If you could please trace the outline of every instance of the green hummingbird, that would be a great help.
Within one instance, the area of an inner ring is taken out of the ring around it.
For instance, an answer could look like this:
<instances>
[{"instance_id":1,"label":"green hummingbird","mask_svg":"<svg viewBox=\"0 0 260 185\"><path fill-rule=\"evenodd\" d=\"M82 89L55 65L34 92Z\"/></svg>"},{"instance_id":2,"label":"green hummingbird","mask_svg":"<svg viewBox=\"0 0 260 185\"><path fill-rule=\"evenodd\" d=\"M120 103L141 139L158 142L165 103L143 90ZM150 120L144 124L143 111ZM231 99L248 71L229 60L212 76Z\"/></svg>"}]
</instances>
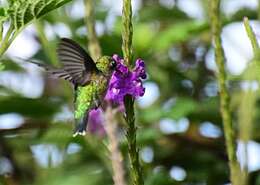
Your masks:
<instances>
[{"instance_id":1,"label":"green hummingbird","mask_svg":"<svg viewBox=\"0 0 260 185\"><path fill-rule=\"evenodd\" d=\"M75 129L73 136L80 135L85 135L87 126L88 118L89 111L102 105L103 100L108 86L109 81L116 66L116 62L109 56L102 56L95 62L79 44L72 40L67 38L62 38L58 46L57 52L58 58L62 65L62 68L55 68L51 66L32 61L31 62L36 64L42 67L51 75L57 78L61 78L71 82L74 87L74 105L75 109L74 112L74 116L76 124Z\"/></svg>"}]
</instances>

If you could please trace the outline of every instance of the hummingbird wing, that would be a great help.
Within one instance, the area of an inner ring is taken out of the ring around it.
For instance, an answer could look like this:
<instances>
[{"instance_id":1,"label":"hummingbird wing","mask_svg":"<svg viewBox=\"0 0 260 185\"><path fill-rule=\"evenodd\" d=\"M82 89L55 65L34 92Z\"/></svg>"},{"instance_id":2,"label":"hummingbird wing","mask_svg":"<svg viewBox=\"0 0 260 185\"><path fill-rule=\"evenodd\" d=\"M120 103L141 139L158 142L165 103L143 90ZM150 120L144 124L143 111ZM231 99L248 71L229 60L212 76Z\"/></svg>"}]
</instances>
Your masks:
<instances>
[{"instance_id":1,"label":"hummingbird wing","mask_svg":"<svg viewBox=\"0 0 260 185\"><path fill-rule=\"evenodd\" d=\"M79 44L72 40L67 38L62 38L58 48L57 51L59 59L63 65L62 71L59 71L58 75L60 75L62 79L64 76L68 79L72 78L71 79L71 80L76 86L81 85L81 86L85 85L89 83L91 79L91 74L94 72L99 72L94 61ZM70 78L66 76L69 74Z\"/></svg>"}]
</instances>

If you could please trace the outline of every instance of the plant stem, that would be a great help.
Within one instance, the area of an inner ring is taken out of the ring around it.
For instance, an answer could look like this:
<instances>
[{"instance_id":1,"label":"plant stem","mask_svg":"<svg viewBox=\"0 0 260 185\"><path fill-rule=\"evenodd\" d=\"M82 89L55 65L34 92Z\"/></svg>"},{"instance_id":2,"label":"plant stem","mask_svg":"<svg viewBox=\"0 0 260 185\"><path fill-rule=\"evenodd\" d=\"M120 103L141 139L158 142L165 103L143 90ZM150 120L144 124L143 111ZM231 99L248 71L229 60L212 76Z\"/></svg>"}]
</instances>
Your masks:
<instances>
[{"instance_id":1,"label":"plant stem","mask_svg":"<svg viewBox=\"0 0 260 185\"><path fill-rule=\"evenodd\" d=\"M0 43L2 41L3 37L3 22L0 22Z\"/></svg>"},{"instance_id":2,"label":"plant stem","mask_svg":"<svg viewBox=\"0 0 260 185\"><path fill-rule=\"evenodd\" d=\"M144 184L143 180L141 167L139 157L139 151L136 145L136 134L137 128L135 124L134 102L134 99L130 96L126 96L124 100L125 109L126 111L125 118L127 125L127 133L126 135L128 143L128 150L130 161L130 173L132 180L132 184L135 185L142 185Z\"/></svg>"},{"instance_id":3,"label":"plant stem","mask_svg":"<svg viewBox=\"0 0 260 185\"><path fill-rule=\"evenodd\" d=\"M244 161L244 163L241 170L242 170L240 185L244 185L248 184L248 176L249 178L248 171L248 141L250 140L252 131L253 123L256 113L256 104L257 96L256 91L251 88L246 90L242 90L241 95L241 100L238 111L239 134L239 139L241 140L243 153Z\"/></svg>"},{"instance_id":4,"label":"plant stem","mask_svg":"<svg viewBox=\"0 0 260 185\"><path fill-rule=\"evenodd\" d=\"M43 22L39 21L41 20L36 20L35 22L35 26L38 34L39 36L40 41L43 47L43 49L45 53L49 59L52 65L56 66L58 65L58 61L56 55L55 51L54 53L53 50L53 49L49 43L49 42L44 32L44 29Z\"/></svg>"},{"instance_id":5,"label":"plant stem","mask_svg":"<svg viewBox=\"0 0 260 185\"><path fill-rule=\"evenodd\" d=\"M232 120L230 108L230 97L226 85L226 76L224 60L224 54L223 49L221 45L221 36L220 38L221 33L220 12L220 0L211 0L210 3L211 23L215 53L215 60L217 65L218 71L217 77L220 94L220 106L224 130L225 139L228 157L229 161L229 165L231 173L230 176L232 185L239 185L239 174L240 176L239 166L236 155L236 147L234 133L232 126Z\"/></svg>"},{"instance_id":6,"label":"plant stem","mask_svg":"<svg viewBox=\"0 0 260 185\"><path fill-rule=\"evenodd\" d=\"M4 38L1 43L0 50L0 57L2 57L2 56L8 48L9 47L11 43L10 41L10 37L12 37L13 29L12 23L10 23L10 25L6 34L5 34ZM14 35L13 36L14 38Z\"/></svg>"},{"instance_id":7,"label":"plant stem","mask_svg":"<svg viewBox=\"0 0 260 185\"><path fill-rule=\"evenodd\" d=\"M112 164L113 171L114 173L113 177L114 183L116 185L126 185L124 177L123 159L121 154L119 150L119 145L117 137L116 138L117 124L115 118L116 109L113 110L111 107L112 106L108 106L105 113L105 129L108 137L109 143L109 144L108 148L111 154L111 157L110 157Z\"/></svg>"},{"instance_id":8,"label":"plant stem","mask_svg":"<svg viewBox=\"0 0 260 185\"><path fill-rule=\"evenodd\" d=\"M132 40L133 34L132 17L132 11L131 0L123 0L122 20L123 27L122 32L122 41L123 41L122 45L122 49L124 57L124 61L126 62L126 65L130 66L130 62L132 61Z\"/></svg>"},{"instance_id":9,"label":"plant stem","mask_svg":"<svg viewBox=\"0 0 260 185\"><path fill-rule=\"evenodd\" d=\"M259 46L255 35L250 25L247 17L244 17L243 22L244 20L244 25L248 36L251 42L252 48L253 46L254 55L256 56Z\"/></svg>"},{"instance_id":10,"label":"plant stem","mask_svg":"<svg viewBox=\"0 0 260 185\"><path fill-rule=\"evenodd\" d=\"M243 90L242 95L241 103L238 116L239 123L240 139L243 141L244 145L244 149L245 163L243 171L243 179L242 183L247 184L249 180L247 179L249 178L248 171L248 155L247 146L248 142L251 138L251 135L253 127L253 123L255 118L256 112L256 103L258 96L258 92L252 88ZM259 63L258 59L259 55L259 47L255 34L252 29L249 23L248 17L244 17L244 26L248 36L251 42L254 54L254 59L249 65L247 69L248 71L243 75L246 80L250 80L250 82L254 81L257 79L259 83L260 82L259 75L258 76L259 67Z\"/></svg>"},{"instance_id":11,"label":"plant stem","mask_svg":"<svg viewBox=\"0 0 260 185\"><path fill-rule=\"evenodd\" d=\"M126 111L125 118L127 125L127 135L126 135L128 143L128 150L130 161L130 173L132 180L132 184L135 185L142 185L144 184L142 174L140 162L139 157L139 150L137 149L136 142L136 134L137 128L135 124L134 100L132 96L126 96L124 100L125 109ZM132 39L133 35L132 18L132 13L131 0L123 0L122 22L123 23L122 34L122 38L123 42L122 47L124 58L124 60L129 67L133 57L132 54Z\"/></svg>"},{"instance_id":12,"label":"plant stem","mask_svg":"<svg viewBox=\"0 0 260 185\"><path fill-rule=\"evenodd\" d=\"M257 13L258 18L257 16L258 20L260 20L260 0L258 0L258 6L257 10L258 14Z\"/></svg>"},{"instance_id":13,"label":"plant stem","mask_svg":"<svg viewBox=\"0 0 260 185\"><path fill-rule=\"evenodd\" d=\"M88 33L88 37L89 41L88 47L90 54L93 58L96 61L101 55L101 50L97 37L95 30L94 9L94 4L93 0L85 0L85 15L86 25Z\"/></svg>"}]
</instances>

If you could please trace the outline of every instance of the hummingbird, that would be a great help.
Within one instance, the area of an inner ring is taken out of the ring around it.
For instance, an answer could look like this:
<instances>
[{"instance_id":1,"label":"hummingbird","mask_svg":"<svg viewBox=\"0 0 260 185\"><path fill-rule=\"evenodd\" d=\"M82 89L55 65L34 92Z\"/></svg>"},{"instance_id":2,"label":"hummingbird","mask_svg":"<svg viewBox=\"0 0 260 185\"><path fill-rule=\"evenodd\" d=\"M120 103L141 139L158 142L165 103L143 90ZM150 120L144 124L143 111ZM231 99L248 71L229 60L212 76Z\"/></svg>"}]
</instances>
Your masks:
<instances>
[{"instance_id":1,"label":"hummingbird","mask_svg":"<svg viewBox=\"0 0 260 185\"><path fill-rule=\"evenodd\" d=\"M47 73L56 78L64 79L68 81L73 85L74 89L74 106L75 130L73 136L81 135L85 135L87 127L88 119L88 115L90 110L95 109L103 105L104 99L110 78L111 78L113 72L116 68L116 61L114 61L112 57L108 56L103 56L94 61L82 47L74 41L70 39L66 38L61 38L60 42L58 46L57 51L58 58L63 67L59 68L55 68L51 66L44 64L32 61L31 62L45 69Z\"/></svg>"}]
</instances>

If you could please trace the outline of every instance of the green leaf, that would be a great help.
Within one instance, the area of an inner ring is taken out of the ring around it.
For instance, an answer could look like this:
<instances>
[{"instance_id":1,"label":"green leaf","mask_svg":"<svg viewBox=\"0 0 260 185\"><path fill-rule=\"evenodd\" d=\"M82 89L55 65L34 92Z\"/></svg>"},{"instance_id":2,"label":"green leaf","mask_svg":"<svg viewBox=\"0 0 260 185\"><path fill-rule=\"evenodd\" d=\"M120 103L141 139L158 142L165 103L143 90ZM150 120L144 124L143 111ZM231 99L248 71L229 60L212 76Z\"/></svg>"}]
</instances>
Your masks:
<instances>
[{"instance_id":1,"label":"green leaf","mask_svg":"<svg viewBox=\"0 0 260 185\"><path fill-rule=\"evenodd\" d=\"M5 17L6 16L6 12L5 8L1 7L0 8L0 17Z\"/></svg>"},{"instance_id":2,"label":"green leaf","mask_svg":"<svg viewBox=\"0 0 260 185\"><path fill-rule=\"evenodd\" d=\"M135 28L135 33L133 37L133 41L135 48L139 50L143 50L149 48L151 45L154 37L156 33L157 32L151 32L152 26L148 24L138 24L134 26Z\"/></svg>"},{"instance_id":3,"label":"green leaf","mask_svg":"<svg viewBox=\"0 0 260 185\"><path fill-rule=\"evenodd\" d=\"M23 18L23 22L26 23L30 22L30 19L31 21L34 17L34 15L32 9L32 4L28 3L25 10L23 16L24 14Z\"/></svg>"},{"instance_id":4,"label":"green leaf","mask_svg":"<svg viewBox=\"0 0 260 185\"><path fill-rule=\"evenodd\" d=\"M52 127L46 132L43 135L40 140L41 143L52 143L58 145L62 147L64 147L68 144L71 139L72 135L72 124L66 124L56 123L50 126Z\"/></svg>"},{"instance_id":5,"label":"green leaf","mask_svg":"<svg viewBox=\"0 0 260 185\"><path fill-rule=\"evenodd\" d=\"M0 64L0 71L4 70L5 66L1 63Z\"/></svg>"},{"instance_id":6,"label":"green leaf","mask_svg":"<svg viewBox=\"0 0 260 185\"><path fill-rule=\"evenodd\" d=\"M167 113L165 115L170 118L174 119L178 119L182 117L184 117L193 112L194 112L197 104L192 99L180 98L181 99L177 99L176 103L174 105L171 110Z\"/></svg>"},{"instance_id":7,"label":"green leaf","mask_svg":"<svg viewBox=\"0 0 260 185\"><path fill-rule=\"evenodd\" d=\"M71 1L72 0L58 0L60 1L54 0L27 0L18 0L16 1L12 1L9 5L9 10L10 17L15 28L15 30L19 30L20 29L24 26L29 23L33 20L41 17L53 10L54 10Z\"/></svg>"},{"instance_id":8,"label":"green leaf","mask_svg":"<svg viewBox=\"0 0 260 185\"><path fill-rule=\"evenodd\" d=\"M54 114L55 113L59 110L60 102L55 102L45 98L34 99L21 97L1 97L0 100L0 114L13 113L18 113L27 116L36 117L34 118L45 117L49 117L49 116Z\"/></svg>"},{"instance_id":9,"label":"green leaf","mask_svg":"<svg viewBox=\"0 0 260 185\"><path fill-rule=\"evenodd\" d=\"M171 185L178 184L177 182L173 182L175 181L169 177L171 176L169 176L167 171L165 169L161 169L159 172L155 173L149 173L151 174L147 177L146 182L147 185Z\"/></svg>"},{"instance_id":10,"label":"green leaf","mask_svg":"<svg viewBox=\"0 0 260 185\"><path fill-rule=\"evenodd\" d=\"M137 142L139 146L143 146L151 144L155 141L159 140L162 135L158 130L157 128L146 128L139 130L139 131L137 135Z\"/></svg>"},{"instance_id":11,"label":"green leaf","mask_svg":"<svg viewBox=\"0 0 260 185\"><path fill-rule=\"evenodd\" d=\"M7 59L2 59L0 65L1 67L1 65L4 66L4 70L8 71L23 72L25 71L24 68L23 68L18 64L9 58L5 58ZM1 68L0 70L1 72Z\"/></svg>"},{"instance_id":12,"label":"green leaf","mask_svg":"<svg viewBox=\"0 0 260 185\"><path fill-rule=\"evenodd\" d=\"M203 31L208 29L210 27L209 26L206 22L192 21L185 21L187 22L183 22L175 24L174 24L166 29L155 38L154 43L155 49L161 50L166 49L174 44L179 42L183 42L201 34Z\"/></svg>"},{"instance_id":13,"label":"green leaf","mask_svg":"<svg viewBox=\"0 0 260 185\"><path fill-rule=\"evenodd\" d=\"M243 20L244 17L248 17L250 19L257 19L257 12L249 8L244 7L240 9L233 14L231 19L234 20Z\"/></svg>"},{"instance_id":14,"label":"green leaf","mask_svg":"<svg viewBox=\"0 0 260 185\"><path fill-rule=\"evenodd\" d=\"M53 10L53 7L57 6L56 5L56 1L49 1L46 5L45 3L45 7L44 5L36 16L38 17L36 18L38 18Z\"/></svg>"},{"instance_id":15,"label":"green leaf","mask_svg":"<svg viewBox=\"0 0 260 185\"><path fill-rule=\"evenodd\" d=\"M165 118L165 117L174 119L176 120L181 118L187 116L192 113L195 112L197 104L194 100L186 98L178 98L172 107L167 110L162 109L158 107L152 107L146 110L144 110L144 112L142 116L140 114L141 119L145 121L146 122L151 122L160 120L161 118Z\"/></svg>"},{"instance_id":16,"label":"green leaf","mask_svg":"<svg viewBox=\"0 0 260 185\"><path fill-rule=\"evenodd\" d=\"M141 11L140 12L140 21L142 22L155 21L153 20L168 21L172 22L175 21L181 21L189 19L189 18L186 13L176 7L171 8L171 9L164 7L156 5L152 6L145 6L143 10Z\"/></svg>"},{"instance_id":17,"label":"green leaf","mask_svg":"<svg viewBox=\"0 0 260 185\"><path fill-rule=\"evenodd\" d=\"M34 4L33 10L34 14L35 15L39 15L39 13L42 9L44 7L45 1L44 0L40 0L38 1Z\"/></svg>"}]
</instances>

